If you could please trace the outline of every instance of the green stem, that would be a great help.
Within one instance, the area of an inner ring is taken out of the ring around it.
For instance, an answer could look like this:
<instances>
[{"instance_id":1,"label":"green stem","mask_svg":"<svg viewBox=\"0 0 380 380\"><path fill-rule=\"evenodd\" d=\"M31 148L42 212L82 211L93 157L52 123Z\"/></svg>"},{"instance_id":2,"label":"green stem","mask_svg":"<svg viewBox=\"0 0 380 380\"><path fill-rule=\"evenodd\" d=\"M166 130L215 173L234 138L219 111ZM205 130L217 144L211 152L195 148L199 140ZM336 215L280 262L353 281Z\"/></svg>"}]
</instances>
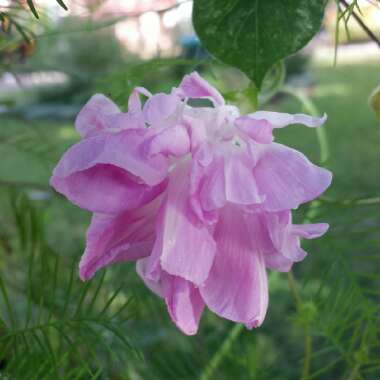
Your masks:
<instances>
[{"instance_id":1,"label":"green stem","mask_svg":"<svg viewBox=\"0 0 380 380\"><path fill-rule=\"evenodd\" d=\"M301 376L301 380L308 380L310 375L311 360L312 354L312 338L310 328L310 323L307 319L304 326L304 359L302 372ZM297 312L300 313L302 312L302 307L303 303L297 288L296 280L294 276L292 271L288 271L288 284L296 304Z\"/></svg>"},{"instance_id":2,"label":"green stem","mask_svg":"<svg viewBox=\"0 0 380 380\"><path fill-rule=\"evenodd\" d=\"M238 337L244 329L244 325L240 324L235 324L231 329L229 333L220 347L216 352L206 367L203 371L198 380L211 380L215 372L220 365L222 361L231 349L233 344Z\"/></svg>"},{"instance_id":3,"label":"green stem","mask_svg":"<svg viewBox=\"0 0 380 380\"><path fill-rule=\"evenodd\" d=\"M253 109L252 111L254 112L258 110L259 108L259 92L256 86L252 81L246 92L246 94L250 102Z\"/></svg>"},{"instance_id":4,"label":"green stem","mask_svg":"<svg viewBox=\"0 0 380 380\"><path fill-rule=\"evenodd\" d=\"M301 380L309 380L311 362L312 350L312 338L310 330L310 324L309 322L305 325L304 330L304 360L302 374Z\"/></svg>"},{"instance_id":5,"label":"green stem","mask_svg":"<svg viewBox=\"0 0 380 380\"><path fill-rule=\"evenodd\" d=\"M287 274L289 287L290 289L296 304L297 310L299 310L302 304L302 303L297 287L295 278L292 271L289 271Z\"/></svg>"}]
</instances>

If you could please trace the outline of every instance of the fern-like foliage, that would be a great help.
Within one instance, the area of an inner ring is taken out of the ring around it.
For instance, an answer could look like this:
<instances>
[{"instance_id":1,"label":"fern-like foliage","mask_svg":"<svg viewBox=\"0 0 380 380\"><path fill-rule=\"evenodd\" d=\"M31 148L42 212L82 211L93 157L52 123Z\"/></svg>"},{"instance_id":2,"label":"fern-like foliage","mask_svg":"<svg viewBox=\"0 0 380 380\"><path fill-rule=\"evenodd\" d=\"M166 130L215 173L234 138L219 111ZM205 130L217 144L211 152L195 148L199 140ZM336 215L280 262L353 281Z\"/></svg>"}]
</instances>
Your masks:
<instances>
[{"instance_id":1,"label":"fern-like foliage","mask_svg":"<svg viewBox=\"0 0 380 380\"><path fill-rule=\"evenodd\" d=\"M349 207L345 204L327 205L320 210L321 214L328 214L335 226L328 237L325 249L332 253L330 268L323 275L319 286L312 296L312 301L316 309L312 324L315 336L317 349L313 352L313 358L315 370L310 378L340 378L352 380L357 379L378 379L380 375L380 324L379 301L380 292L378 290L380 279L379 271L380 261L379 251L380 245L379 233L380 229L379 208L377 204L366 206L357 206L353 201Z\"/></svg>"},{"instance_id":2,"label":"fern-like foliage","mask_svg":"<svg viewBox=\"0 0 380 380\"><path fill-rule=\"evenodd\" d=\"M132 314L131 298L127 299L121 295L122 287L111 291L105 284L105 272L94 282L83 284L77 280L76 265L68 262L50 247L46 244L42 223L36 210L25 195L14 197L12 203L17 237L12 244L16 245L22 257L8 258L6 267L2 267L0 281L0 362L2 366L0 373L15 379L96 379L117 369L121 359L125 360L126 352L134 352L128 338L121 331ZM22 265L21 271L17 266L21 259Z\"/></svg>"}]
</instances>

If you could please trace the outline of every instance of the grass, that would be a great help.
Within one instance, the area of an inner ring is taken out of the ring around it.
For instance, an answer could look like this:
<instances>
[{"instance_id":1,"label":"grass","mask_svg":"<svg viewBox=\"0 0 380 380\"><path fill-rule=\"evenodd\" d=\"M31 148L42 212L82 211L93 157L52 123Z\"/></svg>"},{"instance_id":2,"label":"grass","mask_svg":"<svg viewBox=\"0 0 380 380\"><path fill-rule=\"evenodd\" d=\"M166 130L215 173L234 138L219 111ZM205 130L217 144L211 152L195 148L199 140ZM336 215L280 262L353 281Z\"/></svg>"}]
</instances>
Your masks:
<instances>
[{"instance_id":1,"label":"grass","mask_svg":"<svg viewBox=\"0 0 380 380\"><path fill-rule=\"evenodd\" d=\"M311 96L321 114L325 113L329 116L325 127L330 147L330 156L327 166L334 174L334 179L330 194L341 199L357 197L363 197L373 194L379 194L380 176L379 170L380 150L380 122L368 105L368 98L373 89L378 83L373 80L378 76L379 69L378 64L368 63L357 65L340 65L336 67L314 67L313 72L316 85ZM277 132L280 141L296 147L317 162L318 158L318 148L315 136L311 130L303 127L292 127ZM289 112L300 112L300 106L295 100L287 99L280 103L280 108Z\"/></svg>"}]
</instances>

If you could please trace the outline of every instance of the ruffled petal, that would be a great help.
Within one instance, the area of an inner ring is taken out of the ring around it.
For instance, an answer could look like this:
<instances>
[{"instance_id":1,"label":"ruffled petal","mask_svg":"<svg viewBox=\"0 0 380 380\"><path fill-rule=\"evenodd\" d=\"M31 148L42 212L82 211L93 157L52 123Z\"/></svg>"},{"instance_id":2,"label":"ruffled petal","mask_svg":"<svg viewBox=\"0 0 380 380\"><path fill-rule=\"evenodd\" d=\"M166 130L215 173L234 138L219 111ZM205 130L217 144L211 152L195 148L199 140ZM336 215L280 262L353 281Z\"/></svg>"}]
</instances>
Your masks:
<instances>
[{"instance_id":1,"label":"ruffled petal","mask_svg":"<svg viewBox=\"0 0 380 380\"><path fill-rule=\"evenodd\" d=\"M166 156L171 156L180 157L186 155L190 150L190 141L188 133L186 127L182 125L173 125L175 126L168 127L158 130L156 134L154 135L144 143L144 150L147 156L153 156L158 154L162 154Z\"/></svg>"},{"instance_id":2,"label":"ruffled petal","mask_svg":"<svg viewBox=\"0 0 380 380\"><path fill-rule=\"evenodd\" d=\"M140 95L144 95L149 98L153 95L146 89L142 87L137 87L135 88L134 88L128 100L128 112L136 116L142 114L142 105L140 97Z\"/></svg>"},{"instance_id":3,"label":"ruffled petal","mask_svg":"<svg viewBox=\"0 0 380 380\"><path fill-rule=\"evenodd\" d=\"M150 260L151 256L147 256L149 257L143 258L138 260L136 264L136 271L139 276L143 281L144 283L153 293L162 298L165 298L165 284L162 280L162 271L159 265L156 268L155 276L152 276L152 261Z\"/></svg>"},{"instance_id":4,"label":"ruffled petal","mask_svg":"<svg viewBox=\"0 0 380 380\"><path fill-rule=\"evenodd\" d=\"M233 147L232 150L225 151L220 154L216 152L205 144L196 152L192 165L190 193L191 191L191 200L194 211L201 220L206 221L208 213L222 208L227 202L242 205L249 205L261 203L263 199L258 192L258 187L253 172L254 163L247 152L238 148Z\"/></svg>"},{"instance_id":5,"label":"ruffled petal","mask_svg":"<svg viewBox=\"0 0 380 380\"><path fill-rule=\"evenodd\" d=\"M332 175L328 170L319 167L313 164L301 153L295 150L279 144L273 143L268 145L261 145L258 162L253 171L254 176L257 184L259 194L265 199L262 206L264 210L272 212L296 208L301 204L315 199L327 189L331 183Z\"/></svg>"},{"instance_id":6,"label":"ruffled petal","mask_svg":"<svg viewBox=\"0 0 380 380\"><path fill-rule=\"evenodd\" d=\"M188 98L207 98L214 102L214 104L220 106L225 104L223 96L212 86L205 80L196 72L194 72L185 76L182 81L178 89L181 95Z\"/></svg>"},{"instance_id":7,"label":"ruffled petal","mask_svg":"<svg viewBox=\"0 0 380 380\"><path fill-rule=\"evenodd\" d=\"M104 134L88 138L70 148L64 155L54 171L50 183L57 191L63 194L74 203L93 212L108 213L114 213L140 206L148 202L164 190L163 181L167 175L169 162L165 157L158 155L151 157L146 157L141 151L141 145L145 140L144 135L134 130L126 130L116 134ZM147 133L147 129L139 132Z\"/></svg>"},{"instance_id":8,"label":"ruffled petal","mask_svg":"<svg viewBox=\"0 0 380 380\"><path fill-rule=\"evenodd\" d=\"M235 206L226 206L222 211L214 233L214 237L217 243L217 252L212 269L205 284L199 288L202 297L208 307L219 316L236 322L243 323L250 327L259 327L265 318L268 302L268 290L267 277L263 255L260 249L261 243L255 245L251 235L255 236L257 240L261 239L260 233L256 233L255 225L247 225L240 209Z\"/></svg>"},{"instance_id":9,"label":"ruffled petal","mask_svg":"<svg viewBox=\"0 0 380 380\"><path fill-rule=\"evenodd\" d=\"M90 99L85 105L79 113L77 117L75 122L75 126L82 138L93 136L101 132L108 127L107 117L120 113L120 110L117 105L104 95L100 94L94 94Z\"/></svg>"},{"instance_id":10,"label":"ruffled petal","mask_svg":"<svg viewBox=\"0 0 380 380\"><path fill-rule=\"evenodd\" d=\"M282 272L286 272L290 270L294 262L298 262L303 260L307 254L301 247L300 238L313 239L321 236L328 230L328 224L323 223L315 224L293 225L291 219L291 211L285 211L277 213L262 213L262 219L265 225L272 244L272 249L268 249L265 254L265 261L268 268Z\"/></svg>"},{"instance_id":11,"label":"ruffled petal","mask_svg":"<svg viewBox=\"0 0 380 380\"><path fill-rule=\"evenodd\" d=\"M233 154L228 157L224 157L225 190L227 202L244 205L248 205L260 203L264 200L262 198L258 193L258 188L254 177L252 174L252 162L247 154L242 152L242 153Z\"/></svg>"},{"instance_id":12,"label":"ruffled petal","mask_svg":"<svg viewBox=\"0 0 380 380\"><path fill-rule=\"evenodd\" d=\"M315 117L303 114L292 114L275 112L263 111L258 111L254 113L247 116L251 118L257 120L264 120L268 122L275 128L282 128L288 125L295 124L302 124L308 127L314 128L323 125L327 119L327 115L325 114L321 117Z\"/></svg>"},{"instance_id":13,"label":"ruffled petal","mask_svg":"<svg viewBox=\"0 0 380 380\"><path fill-rule=\"evenodd\" d=\"M161 213L162 223L158 223L157 238L154 250L160 251L160 261L162 269L173 275L179 276L192 282L197 285L201 284L206 280L214 259L215 251L215 243L207 227L200 223L196 223L194 216L189 208L188 202L189 186L189 172L188 163L178 167L171 175L166 195L166 199L160 212Z\"/></svg>"},{"instance_id":14,"label":"ruffled petal","mask_svg":"<svg viewBox=\"0 0 380 380\"><path fill-rule=\"evenodd\" d=\"M143 109L145 120L148 124L156 126L162 126L166 122L172 118L176 118L176 109L180 106L181 102L179 98L175 95L162 93L159 93L149 98L146 102Z\"/></svg>"},{"instance_id":15,"label":"ruffled petal","mask_svg":"<svg viewBox=\"0 0 380 380\"><path fill-rule=\"evenodd\" d=\"M259 143L266 144L271 143L274 139L272 131L273 131L273 127L268 121L264 120L257 120L248 116L243 116L236 119L234 123L240 132Z\"/></svg>"},{"instance_id":16,"label":"ruffled petal","mask_svg":"<svg viewBox=\"0 0 380 380\"><path fill-rule=\"evenodd\" d=\"M278 128L282 128L291 124L301 124L313 128L321 126L327 119L326 114L320 118L302 114L293 114L273 112L263 111L257 111L257 112L237 118L234 123L241 133L260 143L267 144L271 143L274 139L273 134L273 129Z\"/></svg>"},{"instance_id":17,"label":"ruffled petal","mask_svg":"<svg viewBox=\"0 0 380 380\"><path fill-rule=\"evenodd\" d=\"M322 236L328 229L329 225L325 223L319 224L292 225L289 226L289 232L284 241L281 251L284 256L296 262L302 261L308 253L301 248L301 238L312 239Z\"/></svg>"},{"instance_id":18,"label":"ruffled petal","mask_svg":"<svg viewBox=\"0 0 380 380\"><path fill-rule=\"evenodd\" d=\"M197 288L191 282L179 277L170 275L159 267L157 271L157 275L153 280L150 274L149 263L149 258L144 258L137 261L137 272L144 282L147 287L157 295L165 300L170 317L175 324L181 331L187 335L193 335L197 333L200 318L204 308L204 303Z\"/></svg>"},{"instance_id":19,"label":"ruffled petal","mask_svg":"<svg viewBox=\"0 0 380 380\"><path fill-rule=\"evenodd\" d=\"M80 271L80 276L82 280L87 280L92 277L97 270L117 262L126 261L134 261L150 254L154 243L155 235L155 230L156 214L160 203L160 199L156 199L145 207L125 212L116 216L101 214L94 214L89 229L88 227L87 236L86 248L79 265Z\"/></svg>"},{"instance_id":20,"label":"ruffled petal","mask_svg":"<svg viewBox=\"0 0 380 380\"><path fill-rule=\"evenodd\" d=\"M166 280L167 283L165 299L169 314L172 320L181 331L187 335L193 335L197 333L200 318L204 308L204 303L197 288L190 282L175 276L171 276Z\"/></svg>"},{"instance_id":21,"label":"ruffled petal","mask_svg":"<svg viewBox=\"0 0 380 380\"><path fill-rule=\"evenodd\" d=\"M330 226L326 223L319 223L317 224L308 224L296 225L292 225L292 233L297 235L303 238L310 239L312 239L320 237L326 233Z\"/></svg>"}]
</instances>

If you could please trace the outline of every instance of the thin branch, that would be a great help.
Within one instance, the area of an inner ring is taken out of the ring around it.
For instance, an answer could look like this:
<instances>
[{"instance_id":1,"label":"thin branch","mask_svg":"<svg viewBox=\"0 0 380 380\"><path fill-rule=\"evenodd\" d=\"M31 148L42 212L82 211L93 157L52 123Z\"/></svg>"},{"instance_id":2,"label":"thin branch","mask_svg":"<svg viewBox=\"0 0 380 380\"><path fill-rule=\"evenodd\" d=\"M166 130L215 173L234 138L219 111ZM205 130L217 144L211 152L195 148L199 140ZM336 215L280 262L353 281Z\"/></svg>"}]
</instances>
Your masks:
<instances>
[{"instance_id":1,"label":"thin branch","mask_svg":"<svg viewBox=\"0 0 380 380\"><path fill-rule=\"evenodd\" d=\"M372 41L375 42L380 48L380 41L377 37L369 28L354 10L350 10L352 11L350 12L354 18ZM347 10L350 6L350 4L345 0L339 0L339 1Z\"/></svg>"}]
</instances>

